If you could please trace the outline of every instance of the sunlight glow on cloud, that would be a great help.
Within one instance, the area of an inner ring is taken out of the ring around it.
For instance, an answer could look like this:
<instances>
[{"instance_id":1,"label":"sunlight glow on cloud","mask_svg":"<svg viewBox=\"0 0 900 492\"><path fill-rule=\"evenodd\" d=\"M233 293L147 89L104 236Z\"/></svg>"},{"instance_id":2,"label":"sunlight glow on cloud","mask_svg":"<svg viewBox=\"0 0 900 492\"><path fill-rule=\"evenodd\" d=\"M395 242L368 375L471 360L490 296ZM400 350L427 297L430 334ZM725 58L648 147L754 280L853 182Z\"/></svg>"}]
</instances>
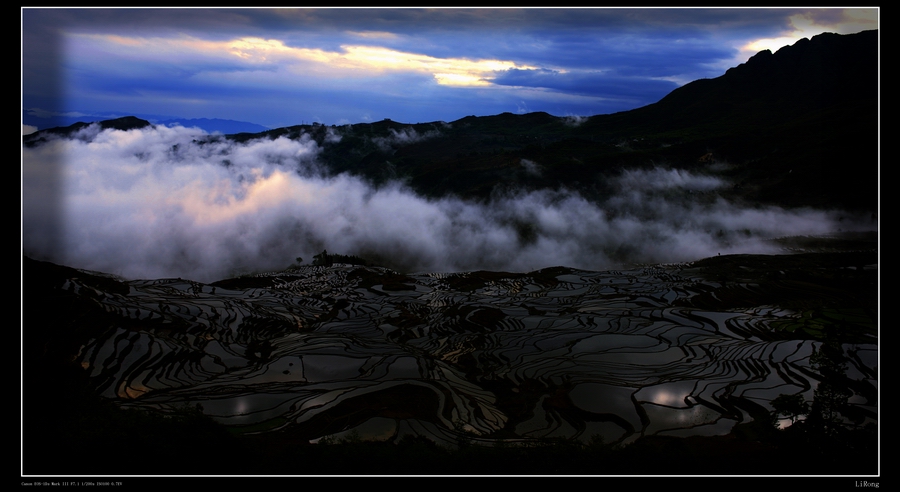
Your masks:
<instances>
[{"instance_id":1,"label":"sunlight glow on cloud","mask_svg":"<svg viewBox=\"0 0 900 492\"><path fill-rule=\"evenodd\" d=\"M474 61L460 58L439 58L423 55L392 50L385 48L365 46L343 46L346 53L342 58L357 64L361 68L384 70L388 69L431 73L440 84L449 85L489 85L489 80L494 72L511 69L535 69L536 67L520 65L510 61L494 60L478 60Z\"/></svg>"},{"instance_id":2,"label":"sunlight glow on cloud","mask_svg":"<svg viewBox=\"0 0 900 492\"><path fill-rule=\"evenodd\" d=\"M255 38L243 38L224 43L228 48L228 52L248 62L261 63L283 61L278 55L288 58L293 58L324 63L329 63L335 58L334 54L317 49L312 49L288 47L278 40Z\"/></svg>"},{"instance_id":3,"label":"sunlight glow on cloud","mask_svg":"<svg viewBox=\"0 0 900 492\"><path fill-rule=\"evenodd\" d=\"M536 69L537 67L516 63L512 61L487 59L472 60L463 58L440 58L375 46L351 45L342 46L342 52L288 46L282 40L245 37L227 41L209 41L190 37L174 38L133 38L117 35L77 35L98 42L108 52L118 52L131 58L142 57L159 61L173 62L159 58L160 53L177 53L176 58L189 58L200 55L221 58L228 55L249 66L274 65L292 72L303 71L308 67L297 66L297 63L313 63L317 72L338 73L345 70L369 72L375 74L390 71L430 74L438 84L454 86L488 86L495 73L511 69ZM385 33L362 33L369 38L383 38Z\"/></svg>"},{"instance_id":4,"label":"sunlight glow on cloud","mask_svg":"<svg viewBox=\"0 0 900 492\"><path fill-rule=\"evenodd\" d=\"M475 75L465 74L443 73L435 73L434 77L437 82L442 85L455 86L487 86L491 85L488 81Z\"/></svg>"},{"instance_id":5,"label":"sunlight glow on cloud","mask_svg":"<svg viewBox=\"0 0 900 492\"><path fill-rule=\"evenodd\" d=\"M824 32L834 32L840 34L853 33L868 29L877 29L877 17L878 13L876 9L845 9L842 13L842 21L836 22L829 18L827 23L821 21L814 15L815 11L807 13L793 15L788 18L793 30L780 37L760 39L748 43L741 48L741 52L751 56L756 53L767 49L774 53L784 46L792 45L802 38L810 38Z\"/></svg>"}]
</instances>

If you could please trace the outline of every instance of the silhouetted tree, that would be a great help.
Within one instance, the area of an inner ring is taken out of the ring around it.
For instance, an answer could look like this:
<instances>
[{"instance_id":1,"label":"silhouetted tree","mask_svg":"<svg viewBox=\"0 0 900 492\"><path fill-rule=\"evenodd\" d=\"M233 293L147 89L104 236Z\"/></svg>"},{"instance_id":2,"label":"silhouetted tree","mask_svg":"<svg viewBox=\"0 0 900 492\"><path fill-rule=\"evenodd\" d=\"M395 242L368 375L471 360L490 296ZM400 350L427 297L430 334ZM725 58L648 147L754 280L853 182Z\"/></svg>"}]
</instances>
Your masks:
<instances>
[{"instance_id":1,"label":"silhouetted tree","mask_svg":"<svg viewBox=\"0 0 900 492\"><path fill-rule=\"evenodd\" d=\"M319 254L314 256L313 266L331 266L333 262L331 256L327 252L327 250L323 250L323 252Z\"/></svg>"},{"instance_id":2,"label":"silhouetted tree","mask_svg":"<svg viewBox=\"0 0 900 492\"><path fill-rule=\"evenodd\" d=\"M771 402L773 408L774 408L776 416L782 415L790 418L792 423L796 422L799 417L803 415L808 415L810 411L810 405L804 399L802 395L798 393L793 395L781 394Z\"/></svg>"}]
</instances>

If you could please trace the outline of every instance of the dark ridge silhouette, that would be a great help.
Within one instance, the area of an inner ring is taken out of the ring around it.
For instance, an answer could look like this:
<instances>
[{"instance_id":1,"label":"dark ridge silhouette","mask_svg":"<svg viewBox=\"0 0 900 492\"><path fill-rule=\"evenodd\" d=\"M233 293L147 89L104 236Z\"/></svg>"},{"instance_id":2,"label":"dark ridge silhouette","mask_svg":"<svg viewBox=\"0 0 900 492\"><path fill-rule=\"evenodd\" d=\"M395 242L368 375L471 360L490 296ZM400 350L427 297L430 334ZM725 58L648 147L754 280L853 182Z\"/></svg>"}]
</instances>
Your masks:
<instances>
[{"instance_id":1,"label":"dark ridge silhouette","mask_svg":"<svg viewBox=\"0 0 900 492\"><path fill-rule=\"evenodd\" d=\"M119 118L97 122L88 123L84 122L78 122L65 127L57 127L39 131L23 136L23 144L30 147L37 145L46 141L48 136L52 135L66 137L93 124L97 124L103 130L112 129L126 131L134 129L139 129L152 126L150 122L133 116L128 116Z\"/></svg>"},{"instance_id":2,"label":"dark ridge silhouette","mask_svg":"<svg viewBox=\"0 0 900 492\"><path fill-rule=\"evenodd\" d=\"M63 128L78 123L87 123L98 122L116 118L120 116L131 116L146 120L154 124L169 126L179 125L187 127L198 127L208 132L219 132L225 134L230 134L242 132L259 132L268 131L268 127L254 123L227 119L211 118L180 118L167 115L145 114L131 114L113 113L106 116L94 116L88 115L70 116L62 114L48 114L47 112L35 109L22 109L22 124L35 127L38 131L54 128Z\"/></svg>"},{"instance_id":3,"label":"dark ridge silhouette","mask_svg":"<svg viewBox=\"0 0 900 492\"><path fill-rule=\"evenodd\" d=\"M878 65L877 31L865 31L854 35L822 34L809 39L804 38L792 45L783 47L773 54L768 50L761 51L745 63L730 69L718 78L694 81L674 90L657 103L630 112L629 116L640 120L651 128L666 131L686 127L696 127L727 133L738 117L744 125L779 126L786 120L804 119L808 114L820 113L835 108L842 109L851 104L869 104L877 101Z\"/></svg>"}]
</instances>

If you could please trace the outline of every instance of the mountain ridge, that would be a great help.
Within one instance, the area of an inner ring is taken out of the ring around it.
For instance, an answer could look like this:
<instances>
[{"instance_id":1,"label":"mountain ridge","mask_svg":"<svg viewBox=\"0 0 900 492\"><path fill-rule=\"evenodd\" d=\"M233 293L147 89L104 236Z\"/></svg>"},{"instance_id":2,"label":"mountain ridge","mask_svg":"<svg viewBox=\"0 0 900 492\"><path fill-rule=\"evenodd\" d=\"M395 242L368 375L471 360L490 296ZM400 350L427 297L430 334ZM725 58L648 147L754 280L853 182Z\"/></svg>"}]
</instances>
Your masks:
<instances>
[{"instance_id":1,"label":"mountain ridge","mask_svg":"<svg viewBox=\"0 0 900 492\"><path fill-rule=\"evenodd\" d=\"M593 200L602 201L609 177L627 168L660 165L683 169L706 169L711 162L719 163L719 175L735 183L727 199L790 207L835 207L874 213L878 207L878 30L848 35L824 33L775 51L764 50L718 77L693 81L673 91L655 103L625 112L579 118L554 116L543 112L464 117L452 122L402 123L390 120L339 126L318 124L289 126L256 133L234 133L223 136L238 143L260 138L313 138L321 150L319 158L328 173L357 175L378 186L400 178L416 192L427 197L458 196L481 201L512 190L565 189L576 191ZM70 134L86 125L80 122L69 127L44 130L23 137L24 145L36 145L50 134ZM102 128L151 123L119 119L101 123ZM531 162L540 174L522 171Z\"/></svg>"},{"instance_id":2,"label":"mountain ridge","mask_svg":"<svg viewBox=\"0 0 900 492\"><path fill-rule=\"evenodd\" d=\"M53 129L57 130L75 125L95 123L120 119L126 117L134 117L152 124L167 126L181 125L187 127L198 127L210 133L234 133L255 131L262 132L271 129L265 126L250 122L217 118L184 118L162 115L147 115L135 114L123 116L76 116L54 115L38 109L23 110L23 124L33 126L39 131L49 130Z\"/></svg>"}]
</instances>

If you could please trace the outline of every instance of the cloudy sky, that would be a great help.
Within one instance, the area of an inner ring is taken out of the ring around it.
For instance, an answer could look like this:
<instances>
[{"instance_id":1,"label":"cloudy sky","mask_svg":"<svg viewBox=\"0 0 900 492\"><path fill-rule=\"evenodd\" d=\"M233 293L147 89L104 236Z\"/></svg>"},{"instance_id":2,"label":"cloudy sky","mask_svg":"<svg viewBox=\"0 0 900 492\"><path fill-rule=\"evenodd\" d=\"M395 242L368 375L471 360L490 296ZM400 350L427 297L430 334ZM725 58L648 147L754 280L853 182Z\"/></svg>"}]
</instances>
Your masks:
<instances>
[{"instance_id":1,"label":"cloudy sky","mask_svg":"<svg viewBox=\"0 0 900 492\"><path fill-rule=\"evenodd\" d=\"M822 32L853 33L878 27L878 8L562 9L99 9L26 8L22 10L22 106L33 114L110 115L132 114L184 118L219 118L251 122L273 128L317 121L327 124L359 123L387 118L406 123L452 121L466 116L543 111L559 116L584 116L628 110L658 101L673 89L692 80L717 77L762 49L776 49Z\"/></svg>"}]
</instances>

